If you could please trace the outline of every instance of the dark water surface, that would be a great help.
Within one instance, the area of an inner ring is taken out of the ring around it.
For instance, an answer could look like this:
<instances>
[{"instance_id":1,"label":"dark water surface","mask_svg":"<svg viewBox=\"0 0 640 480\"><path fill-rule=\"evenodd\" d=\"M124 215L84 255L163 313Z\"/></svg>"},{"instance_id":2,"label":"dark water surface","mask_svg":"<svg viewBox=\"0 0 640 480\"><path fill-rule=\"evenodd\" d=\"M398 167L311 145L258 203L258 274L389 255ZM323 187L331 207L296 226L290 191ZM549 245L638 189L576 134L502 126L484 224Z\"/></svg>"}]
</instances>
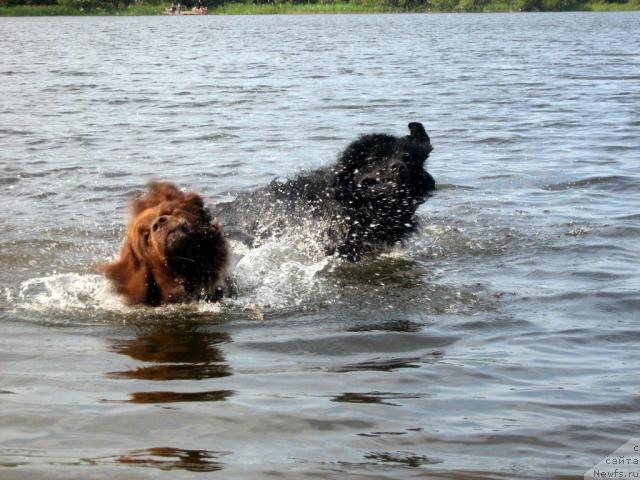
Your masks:
<instances>
[{"instance_id":1,"label":"dark water surface","mask_svg":"<svg viewBox=\"0 0 640 480\"><path fill-rule=\"evenodd\" d=\"M640 14L570 14L0 19L0 478L94 479L193 478L257 479L576 478L640 431L640 252ZM116 254L123 234L127 198L150 178L167 179L205 194L212 203L303 169L328 164L357 134L374 131L404 134L408 121L423 121L436 145L428 166L441 188L419 211L423 227L402 246L363 265L345 265L319 255L302 233L252 249L235 243L240 298L217 305L194 305L158 309L126 308L93 269L93 264Z\"/></svg>"}]
</instances>

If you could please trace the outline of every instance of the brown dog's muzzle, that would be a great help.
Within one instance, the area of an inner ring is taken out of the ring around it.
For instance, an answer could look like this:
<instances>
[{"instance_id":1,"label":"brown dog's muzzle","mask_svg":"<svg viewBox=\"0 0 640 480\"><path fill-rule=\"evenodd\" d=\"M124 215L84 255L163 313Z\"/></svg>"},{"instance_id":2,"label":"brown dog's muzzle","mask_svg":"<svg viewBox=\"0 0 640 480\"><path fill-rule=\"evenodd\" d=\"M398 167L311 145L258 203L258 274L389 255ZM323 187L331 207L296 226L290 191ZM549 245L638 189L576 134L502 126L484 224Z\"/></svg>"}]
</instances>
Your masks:
<instances>
[{"instance_id":1,"label":"brown dog's muzzle","mask_svg":"<svg viewBox=\"0 0 640 480\"><path fill-rule=\"evenodd\" d=\"M163 245L166 249L170 250L174 248L184 239L188 236L192 229L189 224L185 219L168 215L161 215L152 222L151 231L155 241L159 245Z\"/></svg>"}]
</instances>

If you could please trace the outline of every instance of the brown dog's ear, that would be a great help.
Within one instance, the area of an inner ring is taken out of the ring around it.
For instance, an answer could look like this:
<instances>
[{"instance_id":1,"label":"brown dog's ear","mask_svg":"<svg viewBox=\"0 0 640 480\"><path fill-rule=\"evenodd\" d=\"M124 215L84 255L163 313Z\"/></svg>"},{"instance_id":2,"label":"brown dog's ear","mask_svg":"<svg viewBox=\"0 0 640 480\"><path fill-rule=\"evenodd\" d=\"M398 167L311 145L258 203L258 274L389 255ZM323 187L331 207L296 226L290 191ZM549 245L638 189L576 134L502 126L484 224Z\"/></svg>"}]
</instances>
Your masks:
<instances>
[{"instance_id":1,"label":"brown dog's ear","mask_svg":"<svg viewBox=\"0 0 640 480\"><path fill-rule=\"evenodd\" d=\"M150 288L152 288L153 280L147 265L137 259L129 240L126 240L121 252L120 257L117 261L110 263L102 263L97 265L97 270L103 273L111 281L115 288L116 292L124 296L129 305L148 303L150 302Z\"/></svg>"},{"instance_id":2,"label":"brown dog's ear","mask_svg":"<svg viewBox=\"0 0 640 480\"><path fill-rule=\"evenodd\" d=\"M148 208L153 207L164 201L183 200L185 196L175 185L169 182L150 182L148 185L148 192L133 200L131 206L132 214L136 216Z\"/></svg>"}]
</instances>

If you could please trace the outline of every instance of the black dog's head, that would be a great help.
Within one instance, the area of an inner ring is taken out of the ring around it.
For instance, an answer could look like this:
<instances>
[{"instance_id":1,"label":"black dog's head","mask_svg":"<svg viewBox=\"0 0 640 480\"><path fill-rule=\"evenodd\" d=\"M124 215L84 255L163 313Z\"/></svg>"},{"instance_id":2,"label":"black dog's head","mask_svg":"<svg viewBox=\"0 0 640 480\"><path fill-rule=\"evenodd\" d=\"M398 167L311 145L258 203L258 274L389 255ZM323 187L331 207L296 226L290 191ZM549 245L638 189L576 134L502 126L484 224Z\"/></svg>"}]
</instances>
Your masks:
<instances>
[{"instance_id":1,"label":"black dog's head","mask_svg":"<svg viewBox=\"0 0 640 480\"><path fill-rule=\"evenodd\" d=\"M417 207L424 202L428 193L435 189L435 180L425 169L425 162L433 148L422 123L413 122L408 125L410 134L404 138L383 134L364 135L348 146L339 158L334 181L334 196L342 210L343 218L348 219L336 247L330 246L329 251L337 250L341 257L357 261L365 253L381 245L391 245L404 237L415 226L414 215Z\"/></svg>"},{"instance_id":2,"label":"black dog's head","mask_svg":"<svg viewBox=\"0 0 640 480\"><path fill-rule=\"evenodd\" d=\"M357 210L367 209L370 213L379 212L384 216L387 211L398 214L398 209L412 216L416 207L423 202L427 193L435 189L435 182L429 173L424 170L425 162L433 148L422 123L413 122L408 125L411 134L402 138L383 134L372 134L363 136L348 146L339 159L336 183L337 196L346 207L352 206Z\"/></svg>"}]
</instances>

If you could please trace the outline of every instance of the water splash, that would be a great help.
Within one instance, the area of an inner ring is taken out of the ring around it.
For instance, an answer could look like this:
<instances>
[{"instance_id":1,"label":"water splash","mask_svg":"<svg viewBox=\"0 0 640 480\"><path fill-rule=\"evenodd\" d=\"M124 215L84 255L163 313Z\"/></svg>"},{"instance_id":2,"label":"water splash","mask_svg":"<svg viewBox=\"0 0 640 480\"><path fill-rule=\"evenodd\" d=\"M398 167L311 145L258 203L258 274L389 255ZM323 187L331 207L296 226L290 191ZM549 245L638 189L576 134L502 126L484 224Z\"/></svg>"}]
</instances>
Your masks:
<instances>
[{"instance_id":1,"label":"water splash","mask_svg":"<svg viewBox=\"0 0 640 480\"><path fill-rule=\"evenodd\" d=\"M215 314L242 314L265 311L271 313L293 310L315 310L337 302L358 302L365 298L384 302L390 290L403 289L403 295L411 294L413 302L420 301L428 303L424 308L430 311L449 311L453 306L460 309L460 303L467 307L477 303L475 297L466 299L453 296L447 287L440 285L447 261L482 255L497 255L521 241L522 237L510 229L491 228L481 234L467 225L454 223L447 218L425 220L420 228L411 236L388 252L367 260L361 264L351 264L334 257L326 256L322 248L322 239L314 236L317 230L306 225L291 229L282 235L263 238L257 246L251 247L234 240L230 245L236 259L231 272L239 287L238 299L228 299L216 304L201 302L164 307L160 309L127 306L102 275L87 273L56 273L23 281L16 289L8 289L5 293L7 303L22 311L63 315L112 313L120 316L149 316ZM456 286L466 292L469 286Z\"/></svg>"},{"instance_id":2,"label":"water splash","mask_svg":"<svg viewBox=\"0 0 640 480\"><path fill-rule=\"evenodd\" d=\"M239 302L253 304L274 309L307 306L321 300L326 289L326 282L321 273L334 259L324 256L308 254L307 244L293 241L289 238L268 240L252 250L241 244L233 245L234 251L241 253L242 257L235 266L234 274L240 287Z\"/></svg>"},{"instance_id":3,"label":"water splash","mask_svg":"<svg viewBox=\"0 0 640 480\"><path fill-rule=\"evenodd\" d=\"M306 250L308 245L280 239L265 242L258 247L251 249L239 243L233 245L233 250L239 258L232 273L240 287L239 298L227 299L220 303L197 302L181 305L173 305L159 309L147 307L126 305L121 297L115 293L107 279L100 274L58 273L32 278L22 282L16 289L5 289L4 295L7 303L18 310L36 313L57 313L74 314L83 313L150 314L214 314L230 311L254 311L255 307L276 310L296 308L314 303L314 299L322 295L324 279L319 274L332 260L324 256L309 256Z\"/></svg>"},{"instance_id":4,"label":"water splash","mask_svg":"<svg viewBox=\"0 0 640 480\"><path fill-rule=\"evenodd\" d=\"M110 286L104 277L94 274L63 273L30 279L23 282L19 286L15 300L17 309L38 312L45 312L54 310L61 311L94 310L119 311L125 312L129 309L118 296L111 291Z\"/></svg>"}]
</instances>

